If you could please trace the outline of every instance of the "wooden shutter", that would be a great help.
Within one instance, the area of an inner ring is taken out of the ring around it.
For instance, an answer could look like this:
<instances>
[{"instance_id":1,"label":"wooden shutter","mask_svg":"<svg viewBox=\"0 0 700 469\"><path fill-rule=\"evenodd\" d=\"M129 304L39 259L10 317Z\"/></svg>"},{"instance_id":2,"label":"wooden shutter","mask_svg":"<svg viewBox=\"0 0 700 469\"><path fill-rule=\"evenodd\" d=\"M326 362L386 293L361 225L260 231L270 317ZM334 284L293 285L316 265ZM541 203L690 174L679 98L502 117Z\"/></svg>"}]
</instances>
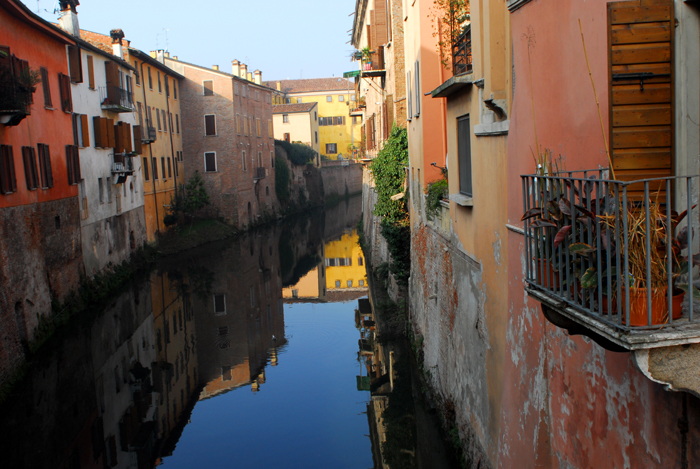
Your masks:
<instances>
[{"instance_id":1,"label":"wooden shutter","mask_svg":"<svg viewBox=\"0 0 700 469\"><path fill-rule=\"evenodd\" d=\"M88 115L80 115L79 117L81 121L82 141L82 147L89 147L90 145L89 130Z\"/></svg>"},{"instance_id":2,"label":"wooden shutter","mask_svg":"<svg viewBox=\"0 0 700 469\"><path fill-rule=\"evenodd\" d=\"M211 96L214 94L213 89L213 81L209 80L205 80L204 82L203 80L203 92L204 96Z\"/></svg>"},{"instance_id":3,"label":"wooden shutter","mask_svg":"<svg viewBox=\"0 0 700 469\"><path fill-rule=\"evenodd\" d=\"M133 133L134 149L133 151L138 154L142 154L142 139L141 126L137 125L135 125L132 129Z\"/></svg>"},{"instance_id":4,"label":"wooden shutter","mask_svg":"<svg viewBox=\"0 0 700 469\"><path fill-rule=\"evenodd\" d=\"M147 157L143 157L143 162L142 166L144 174L144 179L145 181L149 181L149 170L148 159Z\"/></svg>"},{"instance_id":5,"label":"wooden shutter","mask_svg":"<svg viewBox=\"0 0 700 469\"><path fill-rule=\"evenodd\" d=\"M75 184L74 178L73 157L72 145L65 145L66 154L67 172L68 180L68 184L71 185Z\"/></svg>"},{"instance_id":6,"label":"wooden shutter","mask_svg":"<svg viewBox=\"0 0 700 469\"><path fill-rule=\"evenodd\" d=\"M71 86L69 77L59 72L59 84L61 103L61 107L64 112L73 112L72 101Z\"/></svg>"},{"instance_id":7,"label":"wooden shutter","mask_svg":"<svg viewBox=\"0 0 700 469\"><path fill-rule=\"evenodd\" d=\"M95 90L94 69L93 56L88 55L87 58L88 75L89 83L89 89Z\"/></svg>"},{"instance_id":8,"label":"wooden shutter","mask_svg":"<svg viewBox=\"0 0 700 469\"><path fill-rule=\"evenodd\" d=\"M83 79L81 53L80 49L76 46L68 45L69 70L71 82L76 83L82 83Z\"/></svg>"},{"instance_id":9,"label":"wooden shutter","mask_svg":"<svg viewBox=\"0 0 700 469\"><path fill-rule=\"evenodd\" d=\"M388 126L387 103L386 100L383 104L382 109L382 117L383 135L383 139L387 139L388 135L388 131L389 127Z\"/></svg>"},{"instance_id":10,"label":"wooden shutter","mask_svg":"<svg viewBox=\"0 0 700 469\"><path fill-rule=\"evenodd\" d=\"M206 115L205 118L205 135L209 136L216 135L216 117L213 115Z\"/></svg>"},{"instance_id":11,"label":"wooden shutter","mask_svg":"<svg viewBox=\"0 0 700 469\"><path fill-rule=\"evenodd\" d=\"M376 25L375 30L377 45L382 45L388 43L387 18L387 7L386 0L375 0L374 21L372 24Z\"/></svg>"},{"instance_id":12,"label":"wooden shutter","mask_svg":"<svg viewBox=\"0 0 700 469\"><path fill-rule=\"evenodd\" d=\"M122 122L122 131L123 145L126 152L130 153L133 151L132 140L131 141L132 133L131 124Z\"/></svg>"},{"instance_id":13,"label":"wooden shutter","mask_svg":"<svg viewBox=\"0 0 700 469\"><path fill-rule=\"evenodd\" d=\"M106 61L105 64L107 96L108 101L113 104L119 104L121 100L119 73L118 67L116 63L111 61Z\"/></svg>"},{"instance_id":14,"label":"wooden shutter","mask_svg":"<svg viewBox=\"0 0 700 469\"><path fill-rule=\"evenodd\" d=\"M48 145L44 145L44 154L43 163L45 167L46 177L46 187L52 188L54 184L53 182L52 167L51 163L50 150Z\"/></svg>"},{"instance_id":15,"label":"wooden shutter","mask_svg":"<svg viewBox=\"0 0 700 469\"><path fill-rule=\"evenodd\" d=\"M82 179L81 174L80 162L79 155L79 151L78 147L74 145L72 148L73 170L73 178L75 185Z\"/></svg>"},{"instance_id":16,"label":"wooden shutter","mask_svg":"<svg viewBox=\"0 0 700 469\"><path fill-rule=\"evenodd\" d=\"M36 154L34 148L24 146L22 149L22 154L24 165L25 178L28 191L29 190L35 190L39 184L39 179L36 162Z\"/></svg>"},{"instance_id":17,"label":"wooden shutter","mask_svg":"<svg viewBox=\"0 0 700 469\"><path fill-rule=\"evenodd\" d=\"M608 3L610 131L610 147L616 178L620 180L630 180L670 176L674 174L674 10L672 0L639 0ZM643 185L628 187L628 195L634 199L643 197ZM655 184L650 184L650 191L656 192L659 187L666 188L662 180ZM665 199L665 193L659 197Z\"/></svg>"},{"instance_id":18,"label":"wooden shutter","mask_svg":"<svg viewBox=\"0 0 700 469\"><path fill-rule=\"evenodd\" d=\"M0 145L0 193L5 194L16 192L17 187L14 164L14 160L13 147L8 145Z\"/></svg>"},{"instance_id":19,"label":"wooden shutter","mask_svg":"<svg viewBox=\"0 0 700 469\"><path fill-rule=\"evenodd\" d=\"M105 127L106 131L105 133L107 137L107 144L106 148L114 148L116 145L115 133L114 120L107 118L105 121Z\"/></svg>"},{"instance_id":20,"label":"wooden shutter","mask_svg":"<svg viewBox=\"0 0 700 469\"><path fill-rule=\"evenodd\" d=\"M98 116L93 117L94 140L94 144L95 148L105 148L105 130L103 127L103 119Z\"/></svg>"},{"instance_id":21,"label":"wooden shutter","mask_svg":"<svg viewBox=\"0 0 700 469\"><path fill-rule=\"evenodd\" d=\"M41 67L40 69L42 85L44 97L44 101L45 107L52 107L52 102L50 90L50 85L48 75L48 71L45 67Z\"/></svg>"}]
</instances>

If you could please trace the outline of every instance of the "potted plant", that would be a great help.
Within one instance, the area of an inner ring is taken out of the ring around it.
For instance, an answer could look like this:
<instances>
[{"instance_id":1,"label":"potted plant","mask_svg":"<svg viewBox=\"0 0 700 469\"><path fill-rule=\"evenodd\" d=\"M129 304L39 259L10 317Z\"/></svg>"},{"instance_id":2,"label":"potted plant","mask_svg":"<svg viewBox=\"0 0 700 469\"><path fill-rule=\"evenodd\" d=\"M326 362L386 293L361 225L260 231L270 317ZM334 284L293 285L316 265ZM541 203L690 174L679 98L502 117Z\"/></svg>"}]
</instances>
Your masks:
<instances>
[{"instance_id":1,"label":"potted plant","mask_svg":"<svg viewBox=\"0 0 700 469\"><path fill-rule=\"evenodd\" d=\"M371 70L371 68L372 54L375 52L368 47L364 47L361 51L362 56L363 70Z\"/></svg>"},{"instance_id":2,"label":"potted plant","mask_svg":"<svg viewBox=\"0 0 700 469\"><path fill-rule=\"evenodd\" d=\"M36 89L36 85L41 82L41 76L38 71L26 68L15 74L7 67L0 67L0 124L9 125L16 125L29 114L28 110L32 102L32 96Z\"/></svg>"}]
</instances>

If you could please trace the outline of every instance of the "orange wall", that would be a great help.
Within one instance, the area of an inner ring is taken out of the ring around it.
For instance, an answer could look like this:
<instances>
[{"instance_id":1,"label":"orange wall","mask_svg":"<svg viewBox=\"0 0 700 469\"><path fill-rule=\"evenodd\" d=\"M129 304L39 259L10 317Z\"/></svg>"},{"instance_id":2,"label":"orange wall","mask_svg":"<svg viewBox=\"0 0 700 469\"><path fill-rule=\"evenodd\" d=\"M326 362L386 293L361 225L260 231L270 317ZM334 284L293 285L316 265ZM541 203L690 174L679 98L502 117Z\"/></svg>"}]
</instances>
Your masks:
<instances>
[{"instance_id":1,"label":"orange wall","mask_svg":"<svg viewBox=\"0 0 700 469\"><path fill-rule=\"evenodd\" d=\"M19 125L11 127L0 125L0 143L13 146L15 173L17 181L17 192L9 195L0 195L0 208L10 207L57 200L69 197L77 197L78 191L77 186L68 185L65 145L73 144L71 115L61 110L58 80L58 72L68 75L67 55L65 46L67 42L60 42L58 38L18 19L0 7L0 45L9 46L12 54L28 62L31 69L38 71L41 66L47 68L50 82L50 91L54 110L49 110L44 107L43 85L39 84L33 96L34 103L31 107L31 115L22 120ZM46 190L40 188L32 191L27 190L22 155L22 146L31 146L37 151L37 143L49 144L54 187Z\"/></svg>"}]
</instances>

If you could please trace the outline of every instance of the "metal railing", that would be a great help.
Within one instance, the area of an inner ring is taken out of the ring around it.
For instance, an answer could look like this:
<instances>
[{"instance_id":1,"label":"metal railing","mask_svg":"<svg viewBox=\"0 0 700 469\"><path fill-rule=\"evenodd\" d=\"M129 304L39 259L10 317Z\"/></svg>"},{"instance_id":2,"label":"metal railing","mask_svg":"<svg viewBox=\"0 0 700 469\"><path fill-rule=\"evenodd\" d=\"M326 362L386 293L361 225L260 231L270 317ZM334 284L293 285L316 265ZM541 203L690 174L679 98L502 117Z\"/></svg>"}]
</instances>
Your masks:
<instances>
[{"instance_id":1,"label":"metal railing","mask_svg":"<svg viewBox=\"0 0 700 469\"><path fill-rule=\"evenodd\" d=\"M133 93L114 85L109 85L111 86L99 87L101 107L108 110L133 111L134 107L133 100Z\"/></svg>"},{"instance_id":2,"label":"metal railing","mask_svg":"<svg viewBox=\"0 0 700 469\"><path fill-rule=\"evenodd\" d=\"M257 180L264 179L266 176L266 171L265 167L256 167L254 173L254 179Z\"/></svg>"},{"instance_id":3,"label":"metal railing","mask_svg":"<svg viewBox=\"0 0 700 469\"><path fill-rule=\"evenodd\" d=\"M134 169L133 156L123 153L115 153L114 156L112 168L112 173L133 173Z\"/></svg>"},{"instance_id":4,"label":"metal railing","mask_svg":"<svg viewBox=\"0 0 700 469\"><path fill-rule=\"evenodd\" d=\"M151 143L156 141L157 135L155 127L149 125L148 121L146 125L143 128L142 135L141 139L142 143Z\"/></svg>"},{"instance_id":5,"label":"metal railing","mask_svg":"<svg viewBox=\"0 0 700 469\"><path fill-rule=\"evenodd\" d=\"M688 224L697 224L698 216L693 200L700 187L700 176L681 176L625 181L607 179L607 169L539 175L522 175L526 268L526 281L529 287L539 291L591 318L623 331L651 329L689 324L700 320L692 305L700 300L700 292L692 285L697 276L692 267L699 265L698 238Z\"/></svg>"},{"instance_id":6,"label":"metal railing","mask_svg":"<svg viewBox=\"0 0 700 469\"><path fill-rule=\"evenodd\" d=\"M472 71L472 56L471 33L471 29L469 28L464 32L463 32L452 46L453 72L454 75L458 75Z\"/></svg>"}]
</instances>

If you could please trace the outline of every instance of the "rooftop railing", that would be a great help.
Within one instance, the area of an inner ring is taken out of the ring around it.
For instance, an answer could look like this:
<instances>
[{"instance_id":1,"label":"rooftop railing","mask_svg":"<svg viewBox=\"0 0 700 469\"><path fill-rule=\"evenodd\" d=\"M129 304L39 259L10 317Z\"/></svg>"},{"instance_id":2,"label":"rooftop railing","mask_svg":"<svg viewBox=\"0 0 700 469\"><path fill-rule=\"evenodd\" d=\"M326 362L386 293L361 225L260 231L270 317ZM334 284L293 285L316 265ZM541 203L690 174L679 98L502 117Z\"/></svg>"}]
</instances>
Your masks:
<instances>
[{"instance_id":1,"label":"rooftop railing","mask_svg":"<svg viewBox=\"0 0 700 469\"><path fill-rule=\"evenodd\" d=\"M647 330L697 324L700 318L692 309L700 302L700 291L692 285L698 276L694 269L700 262L698 237L688 224L697 223L698 217L693 201L700 187L700 176L678 176L625 181L607 179L607 169L542 175L522 175L526 269L526 284L563 307L570 307L587 317L620 331Z\"/></svg>"}]
</instances>

